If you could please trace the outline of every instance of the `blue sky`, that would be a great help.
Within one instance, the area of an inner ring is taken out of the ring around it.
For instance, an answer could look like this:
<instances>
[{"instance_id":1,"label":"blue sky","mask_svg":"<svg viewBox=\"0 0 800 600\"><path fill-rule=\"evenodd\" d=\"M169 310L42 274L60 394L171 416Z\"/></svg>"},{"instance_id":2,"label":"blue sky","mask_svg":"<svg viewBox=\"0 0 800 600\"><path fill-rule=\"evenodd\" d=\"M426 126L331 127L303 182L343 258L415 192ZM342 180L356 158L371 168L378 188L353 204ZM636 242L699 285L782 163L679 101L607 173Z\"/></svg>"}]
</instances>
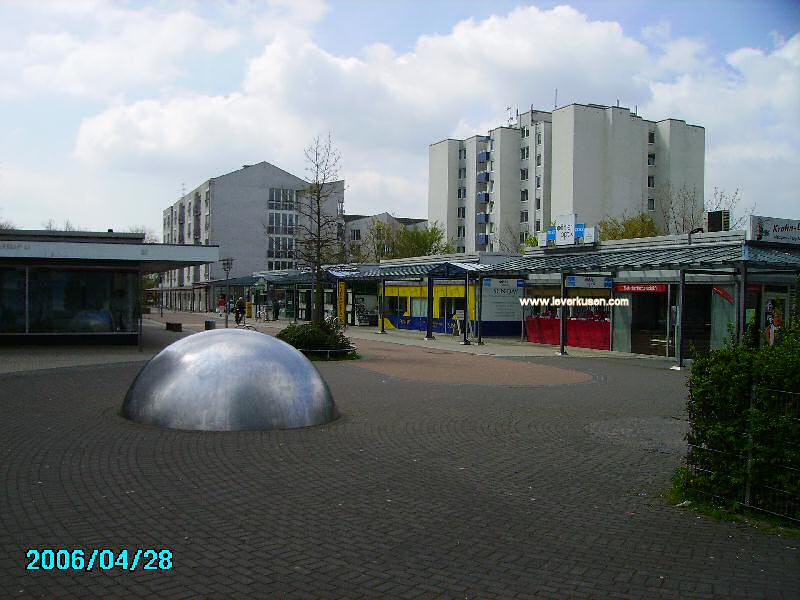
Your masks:
<instances>
[{"instance_id":1,"label":"blue sky","mask_svg":"<svg viewBox=\"0 0 800 600\"><path fill-rule=\"evenodd\" d=\"M380 2L323 0L110 2L104 0L4 1L0 12L0 218L33 229L50 219L99 230L144 225L160 233L161 210L185 188L262 159L303 175L303 148L316 135L331 132L343 155L342 176L347 180L346 209L351 213L389 211L400 216L426 216L428 144L447 137L484 132L504 119L506 106L552 108L554 87L559 89L559 102L623 103L649 119L678 118L706 127L706 198L717 188L741 191L743 208L754 204L756 212L800 219L800 3L772 1L573 2L437 1Z\"/></svg>"}]
</instances>

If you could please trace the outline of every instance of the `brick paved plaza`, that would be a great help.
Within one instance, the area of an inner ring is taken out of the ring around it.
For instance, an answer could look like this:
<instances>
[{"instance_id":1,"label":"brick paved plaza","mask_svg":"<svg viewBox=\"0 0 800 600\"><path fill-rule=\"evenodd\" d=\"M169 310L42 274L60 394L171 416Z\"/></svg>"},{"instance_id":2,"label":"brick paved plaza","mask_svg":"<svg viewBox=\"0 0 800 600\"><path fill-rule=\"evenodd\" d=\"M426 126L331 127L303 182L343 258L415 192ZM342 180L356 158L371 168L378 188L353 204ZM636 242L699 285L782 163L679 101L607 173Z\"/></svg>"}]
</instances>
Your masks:
<instances>
[{"instance_id":1,"label":"brick paved plaza","mask_svg":"<svg viewBox=\"0 0 800 600\"><path fill-rule=\"evenodd\" d=\"M0 597L73 598L553 598L800 598L800 543L666 506L658 497L681 458L686 374L665 369L660 361L565 357L492 357L386 343L377 337L359 342L364 361L318 364L344 416L331 425L295 431L219 433L162 430L125 421L117 414L127 388L144 363L126 350L121 362L90 364L0 374ZM27 548L171 548L175 556L172 571L25 571ZM147 348L154 350L179 336L152 327L147 328Z\"/></svg>"}]
</instances>

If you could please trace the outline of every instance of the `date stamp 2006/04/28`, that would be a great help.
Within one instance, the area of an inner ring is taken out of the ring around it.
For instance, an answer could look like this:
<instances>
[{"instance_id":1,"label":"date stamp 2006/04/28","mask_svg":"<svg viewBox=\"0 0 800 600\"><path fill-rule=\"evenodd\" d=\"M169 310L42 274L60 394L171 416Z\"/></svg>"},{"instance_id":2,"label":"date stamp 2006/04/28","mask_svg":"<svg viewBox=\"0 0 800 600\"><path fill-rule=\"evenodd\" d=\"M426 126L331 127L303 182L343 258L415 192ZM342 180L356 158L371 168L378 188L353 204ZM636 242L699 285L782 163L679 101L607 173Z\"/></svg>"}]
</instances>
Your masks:
<instances>
[{"instance_id":1,"label":"date stamp 2006/04/28","mask_svg":"<svg viewBox=\"0 0 800 600\"><path fill-rule=\"evenodd\" d=\"M85 551L81 549L42 549L29 549L26 554L28 561L26 569L34 571L39 570L53 570L92 571L93 569L108 570L118 569L127 571L144 570L153 571L173 569L173 552L168 549L139 549L130 551L126 549L116 552L110 549L94 549L90 551Z\"/></svg>"}]
</instances>

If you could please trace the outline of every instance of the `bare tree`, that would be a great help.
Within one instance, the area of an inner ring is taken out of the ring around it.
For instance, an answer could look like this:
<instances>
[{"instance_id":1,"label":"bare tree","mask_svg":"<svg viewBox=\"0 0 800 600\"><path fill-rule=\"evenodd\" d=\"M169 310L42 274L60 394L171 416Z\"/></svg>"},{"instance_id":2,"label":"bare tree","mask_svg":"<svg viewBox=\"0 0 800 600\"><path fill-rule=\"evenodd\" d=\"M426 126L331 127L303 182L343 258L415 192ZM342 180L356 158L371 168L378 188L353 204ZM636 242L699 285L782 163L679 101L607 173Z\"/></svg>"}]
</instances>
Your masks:
<instances>
[{"instance_id":1,"label":"bare tree","mask_svg":"<svg viewBox=\"0 0 800 600\"><path fill-rule=\"evenodd\" d=\"M16 227L12 221L4 219L0 219L0 230L7 230L16 229Z\"/></svg>"},{"instance_id":2,"label":"bare tree","mask_svg":"<svg viewBox=\"0 0 800 600\"><path fill-rule=\"evenodd\" d=\"M512 254L520 253L522 244L519 243L518 234L515 233L510 225L506 225L501 234L497 235L497 240L498 248L501 253Z\"/></svg>"},{"instance_id":3,"label":"bare tree","mask_svg":"<svg viewBox=\"0 0 800 600\"><path fill-rule=\"evenodd\" d=\"M684 186L677 190L666 184L657 193L656 200L659 206L663 229L669 234L679 234L686 233L703 226L703 211L710 211L727 210L731 214L730 229L734 230L743 228L747 223L748 218L755 211L755 205L744 211L740 211L739 204L742 199L738 188L732 193L728 193L715 187L710 198L703 204L694 188L690 189Z\"/></svg>"},{"instance_id":4,"label":"bare tree","mask_svg":"<svg viewBox=\"0 0 800 600\"><path fill-rule=\"evenodd\" d=\"M295 248L296 257L311 268L314 274L315 288L315 308L312 321L318 324L323 321L323 264L335 262L341 257L343 230L342 218L343 208L339 201L343 196L334 184L338 180L341 156L335 147L329 134L326 141L316 137L305 150L306 167L309 183L298 195L297 209L298 215L298 238Z\"/></svg>"},{"instance_id":5,"label":"bare tree","mask_svg":"<svg viewBox=\"0 0 800 600\"><path fill-rule=\"evenodd\" d=\"M52 218L42 223L43 229L50 231L87 231L85 228L78 225L73 224L69 219L65 219L61 228Z\"/></svg>"},{"instance_id":6,"label":"bare tree","mask_svg":"<svg viewBox=\"0 0 800 600\"><path fill-rule=\"evenodd\" d=\"M144 225L136 225L130 226L127 230L127 232L132 233L142 233L145 235L144 242L147 243L160 243L160 240L158 236L154 231L154 230Z\"/></svg>"},{"instance_id":7,"label":"bare tree","mask_svg":"<svg viewBox=\"0 0 800 600\"><path fill-rule=\"evenodd\" d=\"M706 211L728 210L730 214L730 230L738 230L746 227L750 216L755 212L755 205L754 205L740 212L739 205L742 199L738 188L732 193L728 193L714 186L712 197L706 202Z\"/></svg>"},{"instance_id":8,"label":"bare tree","mask_svg":"<svg viewBox=\"0 0 800 600\"><path fill-rule=\"evenodd\" d=\"M703 203L695 187L689 188L684 185L677 189L668 184L660 187L656 195L656 201L659 207L663 230L668 234L678 234L687 233L703 225Z\"/></svg>"}]
</instances>

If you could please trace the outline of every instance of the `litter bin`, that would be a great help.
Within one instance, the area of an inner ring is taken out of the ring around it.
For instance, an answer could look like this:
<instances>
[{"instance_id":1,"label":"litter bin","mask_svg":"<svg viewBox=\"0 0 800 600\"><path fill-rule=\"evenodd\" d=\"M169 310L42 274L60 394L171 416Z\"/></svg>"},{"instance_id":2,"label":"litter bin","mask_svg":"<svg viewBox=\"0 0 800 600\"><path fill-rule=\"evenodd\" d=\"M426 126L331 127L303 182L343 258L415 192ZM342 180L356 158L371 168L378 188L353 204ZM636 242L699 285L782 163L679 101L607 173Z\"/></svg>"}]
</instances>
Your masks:
<instances>
[{"instance_id":1,"label":"litter bin","mask_svg":"<svg viewBox=\"0 0 800 600\"><path fill-rule=\"evenodd\" d=\"M214 320L206 320L205 323L205 330L212 330L216 328L216 321Z\"/></svg>"}]
</instances>

